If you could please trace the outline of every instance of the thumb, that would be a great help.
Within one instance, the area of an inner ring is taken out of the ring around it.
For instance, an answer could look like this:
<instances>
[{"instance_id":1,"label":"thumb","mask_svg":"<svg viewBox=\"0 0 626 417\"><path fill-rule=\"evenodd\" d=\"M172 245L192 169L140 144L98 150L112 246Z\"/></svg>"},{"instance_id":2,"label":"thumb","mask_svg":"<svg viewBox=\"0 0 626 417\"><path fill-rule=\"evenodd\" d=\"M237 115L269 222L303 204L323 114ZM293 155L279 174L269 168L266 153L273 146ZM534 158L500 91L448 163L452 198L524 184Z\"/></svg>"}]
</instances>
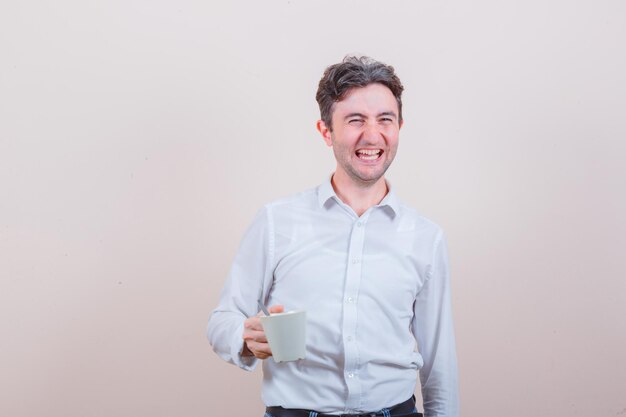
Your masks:
<instances>
[{"instance_id":1,"label":"thumb","mask_svg":"<svg viewBox=\"0 0 626 417\"><path fill-rule=\"evenodd\" d=\"M271 313L280 313L284 311L284 306L282 305L273 305L268 308L268 311Z\"/></svg>"}]
</instances>

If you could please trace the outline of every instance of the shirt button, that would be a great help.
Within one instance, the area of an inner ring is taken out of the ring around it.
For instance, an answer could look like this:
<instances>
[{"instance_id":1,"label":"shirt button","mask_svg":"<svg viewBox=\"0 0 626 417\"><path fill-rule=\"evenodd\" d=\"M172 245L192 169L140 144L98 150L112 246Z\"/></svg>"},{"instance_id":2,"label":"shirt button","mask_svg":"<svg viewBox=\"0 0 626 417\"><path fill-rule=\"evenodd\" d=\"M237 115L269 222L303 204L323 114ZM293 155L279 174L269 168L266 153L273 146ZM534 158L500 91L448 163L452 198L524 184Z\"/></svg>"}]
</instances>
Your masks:
<instances>
[{"instance_id":1,"label":"shirt button","mask_svg":"<svg viewBox=\"0 0 626 417\"><path fill-rule=\"evenodd\" d=\"M362 226L362 222L358 221L360 222L357 222L357 226L360 227Z\"/></svg>"},{"instance_id":2,"label":"shirt button","mask_svg":"<svg viewBox=\"0 0 626 417\"><path fill-rule=\"evenodd\" d=\"M350 372L347 374L348 378L352 378L354 377L354 373Z\"/></svg>"},{"instance_id":3,"label":"shirt button","mask_svg":"<svg viewBox=\"0 0 626 417\"><path fill-rule=\"evenodd\" d=\"M353 303L355 301L353 297L348 297L347 300L349 303Z\"/></svg>"},{"instance_id":4,"label":"shirt button","mask_svg":"<svg viewBox=\"0 0 626 417\"><path fill-rule=\"evenodd\" d=\"M358 258L356 258L352 260L353 264L355 264L359 263L360 259Z\"/></svg>"}]
</instances>

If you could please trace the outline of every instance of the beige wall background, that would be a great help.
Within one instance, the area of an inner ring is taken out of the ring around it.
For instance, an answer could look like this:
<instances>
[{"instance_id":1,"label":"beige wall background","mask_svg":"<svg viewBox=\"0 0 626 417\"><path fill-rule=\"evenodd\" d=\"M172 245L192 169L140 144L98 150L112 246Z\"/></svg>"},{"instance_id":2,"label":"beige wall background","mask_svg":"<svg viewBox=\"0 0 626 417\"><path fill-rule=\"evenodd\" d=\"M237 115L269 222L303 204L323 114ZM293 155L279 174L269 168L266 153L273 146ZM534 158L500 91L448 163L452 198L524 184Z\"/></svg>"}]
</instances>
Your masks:
<instances>
[{"instance_id":1,"label":"beige wall background","mask_svg":"<svg viewBox=\"0 0 626 417\"><path fill-rule=\"evenodd\" d=\"M405 119L399 155L388 176L404 200L447 229L453 273L453 297L461 376L463 417L580 416L609 417L626 415L626 297L626 3L619 1L272 1L10 1L3 2L0 14L0 415L16 417L261 416L260 372L248 373L222 362L211 350L204 335L207 317L215 304L240 238L258 208L266 202L318 184L334 169L333 156L313 128L319 114L313 97L323 69L349 53L364 53L394 65L405 85Z\"/></svg>"}]
</instances>

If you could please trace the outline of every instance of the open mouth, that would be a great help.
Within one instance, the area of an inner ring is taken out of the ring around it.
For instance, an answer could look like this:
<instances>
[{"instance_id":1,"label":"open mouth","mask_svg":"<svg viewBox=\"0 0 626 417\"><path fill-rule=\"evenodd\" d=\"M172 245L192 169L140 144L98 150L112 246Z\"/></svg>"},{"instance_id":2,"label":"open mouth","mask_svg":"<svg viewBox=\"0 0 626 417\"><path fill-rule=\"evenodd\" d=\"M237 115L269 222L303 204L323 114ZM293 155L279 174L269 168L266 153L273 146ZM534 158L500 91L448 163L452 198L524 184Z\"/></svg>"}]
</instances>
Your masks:
<instances>
[{"instance_id":1,"label":"open mouth","mask_svg":"<svg viewBox=\"0 0 626 417\"><path fill-rule=\"evenodd\" d=\"M382 156L384 150L380 149L361 149L356 151L356 154L359 159L365 161L374 161L378 159Z\"/></svg>"}]
</instances>

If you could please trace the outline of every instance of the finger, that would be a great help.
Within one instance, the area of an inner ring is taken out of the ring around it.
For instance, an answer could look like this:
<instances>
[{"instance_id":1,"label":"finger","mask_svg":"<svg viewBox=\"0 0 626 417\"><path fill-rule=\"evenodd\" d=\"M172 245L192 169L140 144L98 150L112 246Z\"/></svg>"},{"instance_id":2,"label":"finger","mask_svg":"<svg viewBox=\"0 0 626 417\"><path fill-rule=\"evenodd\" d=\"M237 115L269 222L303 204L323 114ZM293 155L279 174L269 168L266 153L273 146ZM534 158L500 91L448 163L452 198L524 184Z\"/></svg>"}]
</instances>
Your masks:
<instances>
[{"instance_id":1,"label":"finger","mask_svg":"<svg viewBox=\"0 0 626 417\"><path fill-rule=\"evenodd\" d=\"M252 340L258 343L262 343L267 344L268 342L266 335L264 332L254 332L251 339Z\"/></svg>"},{"instance_id":2,"label":"finger","mask_svg":"<svg viewBox=\"0 0 626 417\"><path fill-rule=\"evenodd\" d=\"M256 358L261 359L266 359L270 356L269 355L262 353L257 353L255 356Z\"/></svg>"},{"instance_id":3,"label":"finger","mask_svg":"<svg viewBox=\"0 0 626 417\"><path fill-rule=\"evenodd\" d=\"M267 343L260 343L253 341L248 341L247 344L249 350L253 353L255 357L262 359L266 358L272 355L271 350Z\"/></svg>"},{"instance_id":4,"label":"finger","mask_svg":"<svg viewBox=\"0 0 626 417\"><path fill-rule=\"evenodd\" d=\"M249 345L250 350L257 353L262 353L264 354L271 355L272 353L268 343L266 342L249 341L245 342Z\"/></svg>"},{"instance_id":5,"label":"finger","mask_svg":"<svg viewBox=\"0 0 626 417\"><path fill-rule=\"evenodd\" d=\"M243 339L247 341L251 341L263 343L267 343L267 339L265 333L262 331L256 331L250 330L252 331L244 331L243 338Z\"/></svg>"},{"instance_id":6,"label":"finger","mask_svg":"<svg viewBox=\"0 0 626 417\"><path fill-rule=\"evenodd\" d=\"M260 319L256 317L252 317L247 319L244 321L244 327L245 329L256 330L262 330L263 328Z\"/></svg>"},{"instance_id":7,"label":"finger","mask_svg":"<svg viewBox=\"0 0 626 417\"><path fill-rule=\"evenodd\" d=\"M280 313L284 311L284 306L282 305L274 305L270 307L269 306L268 311L271 313Z\"/></svg>"}]
</instances>

